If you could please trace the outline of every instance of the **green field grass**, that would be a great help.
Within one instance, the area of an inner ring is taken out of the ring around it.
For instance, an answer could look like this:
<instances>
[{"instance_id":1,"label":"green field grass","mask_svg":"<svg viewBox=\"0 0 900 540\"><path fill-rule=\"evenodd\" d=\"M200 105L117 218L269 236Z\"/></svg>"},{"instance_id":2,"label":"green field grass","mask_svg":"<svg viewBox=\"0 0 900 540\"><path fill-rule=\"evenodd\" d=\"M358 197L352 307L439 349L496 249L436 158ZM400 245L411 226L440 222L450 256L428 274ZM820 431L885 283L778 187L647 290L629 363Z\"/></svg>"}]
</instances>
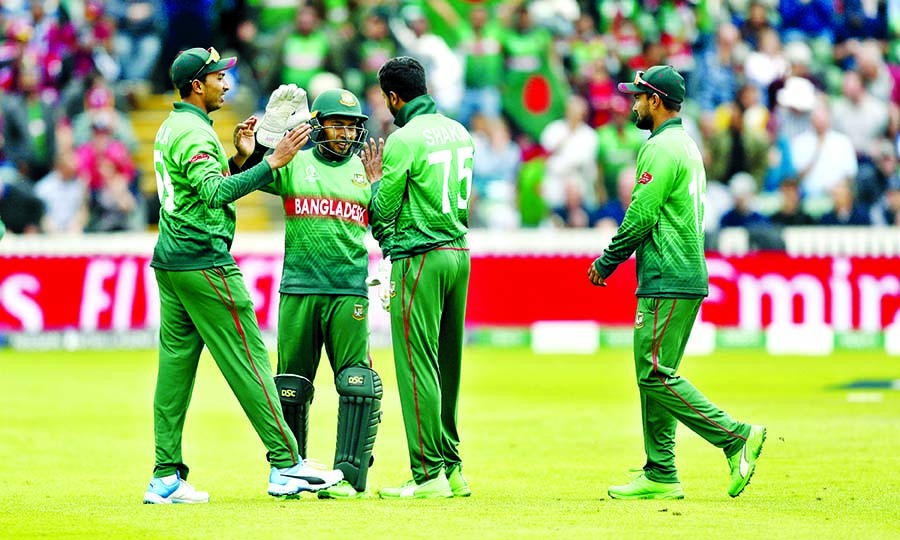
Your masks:
<instances>
[{"instance_id":1,"label":"green field grass","mask_svg":"<svg viewBox=\"0 0 900 540\"><path fill-rule=\"evenodd\" d=\"M735 500L727 496L728 470L723 455L687 429L679 428L677 454L685 501L612 501L606 494L607 485L627 481L627 469L643 464L639 408L629 350L616 349L589 356L535 356L528 349L467 348L460 413L463 458L474 497L439 501L320 501L308 494L299 500L279 501L265 494L268 470L262 446L208 355L203 358L185 431L184 451L194 485L212 495L210 505L160 506L140 504L153 465L152 402L156 352L0 352L0 538L364 538L368 540L395 538L463 539L738 538L900 538L900 391L840 391L831 388L856 379L900 379L900 358L874 353L837 353L827 358L771 357L760 351L725 351L709 357L686 358L681 373L737 418L768 425L769 437L752 484ZM373 488L406 481L408 466L390 352L372 352L385 383L384 418L375 448L377 462L369 475ZM329 464L333 453L336 398L327 367L319 374L311 424L310 456Z\"/></svg>"}]
</instances>

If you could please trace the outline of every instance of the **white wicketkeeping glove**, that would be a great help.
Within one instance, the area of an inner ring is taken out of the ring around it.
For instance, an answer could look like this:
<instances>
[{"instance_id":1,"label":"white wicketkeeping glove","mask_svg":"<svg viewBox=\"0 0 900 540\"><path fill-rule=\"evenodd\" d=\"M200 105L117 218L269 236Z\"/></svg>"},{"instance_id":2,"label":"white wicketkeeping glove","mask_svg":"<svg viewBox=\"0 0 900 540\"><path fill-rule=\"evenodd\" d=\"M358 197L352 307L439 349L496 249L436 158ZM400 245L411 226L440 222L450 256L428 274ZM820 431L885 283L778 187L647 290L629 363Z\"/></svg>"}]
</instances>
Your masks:
<instances>
[{"instance_id":1,"label":"white wicketkeeping glove","mask_svg":"<svg viewBox=\"0 0 900 540\"><path fill-rule=\"evenodd\" d=\"M306 91L293 84L279 86L272 94L266 106L265 114L257 127L256 139L259 143L273 149L283 137L286 131L290 130L302 123L309 120L310 116Z\"/></svg>"},{"instance_id":2,"label":"white wicketkeeping glove","mask_svg":"<svg viewBox=\"0 0 900 540\"><path fill-rule=\"evenodd\" d=\"M366 278L366 284L370 287L378 286L378 295L384 310L390 313L390 303L391 285L390 281L391 265L390 258L386 257L378 263L375 274Z\"/></svg>"}]
</instances>

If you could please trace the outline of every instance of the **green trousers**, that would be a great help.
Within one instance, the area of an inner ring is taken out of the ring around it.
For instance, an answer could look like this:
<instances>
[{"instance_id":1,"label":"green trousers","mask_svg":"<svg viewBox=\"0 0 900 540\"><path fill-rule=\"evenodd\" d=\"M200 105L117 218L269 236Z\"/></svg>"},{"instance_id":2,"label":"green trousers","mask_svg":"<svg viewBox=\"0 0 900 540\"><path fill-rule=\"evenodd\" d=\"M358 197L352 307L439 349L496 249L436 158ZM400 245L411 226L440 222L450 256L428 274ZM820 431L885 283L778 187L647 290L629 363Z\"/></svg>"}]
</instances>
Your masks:
<instances>
[{"instance_id":1,"label":"green trousers","mask_svg":"<svg viewBox=\"0 0 900 540\"><path fill-rule=\"evenodd\" d=\"M391 274L391 325L396 374L413 479L419 484L435 477L443 470L461 463L457 422L465 312L470 270L470 257L463 238L449 244L415 256L393 262Z\"/></svg>"},{"instance_id":2,"label":"green trousers","mask_svg":"<svg viewBox=\"0 0 900 540\"><path fill-rule=\"evenodd\" d=\"M678 482L674 453L676 426L679 421L715 446L723 449L726 456L732 455L742 447L751 426L736 421L710 401L687 380L677 374L689 337L703 299L638 298L634 335L634 359L638 385L640 394L646 462L644 470L648 479L659 482Z\"/></svg>"},{"instance_id":3,"label":"green trousers","mask_svg":"<svg viewBox=\"0 0 900 540\"><path fill-rule=\"evenodd\" d=\"M155 463L154 476L161 477L178 472L186 479L189 469L182 459L182 432L192 392L201 350L206 346L268 451L267 457L270 463L279 468L290 466L300 461L295 438L285 423L274 384L269 356L261 337L254 309L240 271L236 264L203 270L174 272L155 269L161 308L158 376L154 399Z\"/></svg>"},{"instance_id":4,"label":"green trousers","mask_svg":"<svg viewBox=\"0 0 900 540\"><path fill-rule=\"evenodd\" d=\"M278 337L278 374L286 373L303 376L314 382L323 346L335 375L345 368L351 366L372 367L368 346L368 327L367 322L368 298L357 296L309 295L281 294L279 306Z\"/></svg>"}]
</instances>

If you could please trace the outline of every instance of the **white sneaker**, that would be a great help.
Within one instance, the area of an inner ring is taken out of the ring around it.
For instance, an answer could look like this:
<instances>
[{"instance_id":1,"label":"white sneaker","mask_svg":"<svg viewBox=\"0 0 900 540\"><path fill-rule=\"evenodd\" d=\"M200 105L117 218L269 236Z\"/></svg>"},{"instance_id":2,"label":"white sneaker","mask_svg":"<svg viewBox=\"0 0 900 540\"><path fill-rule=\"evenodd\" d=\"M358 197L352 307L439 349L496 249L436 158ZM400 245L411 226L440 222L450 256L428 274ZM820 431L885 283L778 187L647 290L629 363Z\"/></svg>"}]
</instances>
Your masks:
<instances>
[{"instance_id":1,"label":"white sneaker","mask_svg":"<svg viewBox=\"0 0 900 540\"><path fill-rule=\"evenodd\" d=\"M320 465L310 460L305 460L293 466L280 469L272 467L269 480L268 493L273 496L295 495L303 491L315 492L332 486L343 480L343 472L339 470L327 470Z\"/></svg>"},{"instance_id":2,"label":"white sneaker","mask_svg":"<svg viewBox=\"0 0 900 540\"><path fill-rule=\"evenodd\" d=\"M210 495L206 492L197 491L193 486L180 478L180 474L176 473L162 478L152 478L143 499L144 504L161 504L184 503L190 504L199 503L208 503Z\"/></svg>"}]
</instances>

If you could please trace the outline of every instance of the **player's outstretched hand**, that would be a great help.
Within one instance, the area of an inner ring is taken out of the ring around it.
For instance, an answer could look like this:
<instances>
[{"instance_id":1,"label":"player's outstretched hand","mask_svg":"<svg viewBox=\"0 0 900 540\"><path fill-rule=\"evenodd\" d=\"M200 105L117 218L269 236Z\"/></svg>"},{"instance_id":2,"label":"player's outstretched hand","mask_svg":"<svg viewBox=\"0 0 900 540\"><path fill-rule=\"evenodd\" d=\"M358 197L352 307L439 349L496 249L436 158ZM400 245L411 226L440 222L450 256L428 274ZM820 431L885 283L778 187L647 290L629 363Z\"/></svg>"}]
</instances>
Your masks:
<instances>
[{"instance_id":1,"label":"player's outstretched hand","mask_svg":"<svg viewBox=\"0 0 900 540\"><path fill-rule=\"evenodd\" d=\"M274 148L284 135L285 131L292 129L304 121L309 121L309 111L307 103L307 95L305 90L293 84L279 86L271 95L266 106L265 114L260 122L256 137L259 142L267 147ZM301 119L305 113L305 120ZM292 121L291 118L296 115Z\"/></svg>"},{"instance_id":2,"label":"player's outstretched hand","mask_svg":"<svg viewBox=\"0 0 900 540\"><path fill-rule=\"evenodd\" d=\"M588 273L588 277L591 283L596 286L606 287L607 285L604 278L599 274L595 268L594 264L592 263L589 268Z\"/></svg>"},{"instance_id":3,"label":"player's outstretched hand","mask_svg":"<svg viewBox=\"0 0 900 540\"><path fill-rule=\"evenodd\" d=\"M362 150L360 150L360 157L364 165L367 177L370 183L378 182L382 176L382 156L385 142L383 138L379 138L376 144L375 138L371 138L369 142L364 143Z\"/></svg>"},{"instance_id":4,"label":"player's outstretched hand","mask_svg":"<svg viewBox=\"0 0 900 540\"><path fill-rule=\"evenodd\" d=\"M234 129L233 136L233 142L238 156L245 158L250 156L255 148L255 141L254 132L258 119L254 116L250 116L249 118L237 124Z\"/></svg>"},{"instance_id":5,"label":"player's outstretched hand","mask_svg":"<svg viewBox=\"0 0 900 540\"><path fill-rule=\"evenodd\" d=\"M309 124L303 124L288 132L275 147L273 152L265 157L272 169L277 169L289 163L300 149L305 145L309 138L311 127Z\"/></svg>"}]
</instances>

